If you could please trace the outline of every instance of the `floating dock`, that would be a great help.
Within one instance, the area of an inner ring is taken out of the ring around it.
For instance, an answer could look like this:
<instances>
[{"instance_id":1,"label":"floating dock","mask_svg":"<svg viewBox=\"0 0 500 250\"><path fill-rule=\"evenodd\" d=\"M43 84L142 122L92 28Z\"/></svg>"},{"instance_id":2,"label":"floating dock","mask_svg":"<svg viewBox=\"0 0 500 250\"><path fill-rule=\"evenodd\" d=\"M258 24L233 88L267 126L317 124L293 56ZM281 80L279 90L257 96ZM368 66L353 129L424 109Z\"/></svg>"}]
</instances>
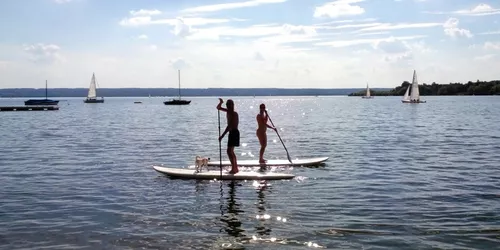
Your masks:
<instances>
[{"instance_id":1,"label":"floating dock","mask_svg":"<svg viewBox=\"0 0 500 250\"><path fill-rule=\"evenodd\" d=\"M39 106L0 106L0 112L3 111L48 111L59 110L59 107L57 106L43 105Z\"/></svg>"}]
</instances>

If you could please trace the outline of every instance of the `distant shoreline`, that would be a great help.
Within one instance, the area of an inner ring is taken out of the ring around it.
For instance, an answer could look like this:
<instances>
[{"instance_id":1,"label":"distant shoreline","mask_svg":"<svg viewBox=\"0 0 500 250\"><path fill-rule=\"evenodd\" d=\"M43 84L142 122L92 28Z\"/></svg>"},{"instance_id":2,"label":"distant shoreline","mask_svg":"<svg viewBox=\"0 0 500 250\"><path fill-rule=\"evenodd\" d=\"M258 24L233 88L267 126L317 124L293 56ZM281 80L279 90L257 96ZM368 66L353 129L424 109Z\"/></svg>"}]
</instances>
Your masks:
<instances>
[{"instance_id":1,"label":"distant shoreline","mask_svg":"<svg viewBox=\"0 0 500 250\"><path fill-rule=\"evenodd\" d=\"M181 89L181 94L182 98L187 97L208 97L231 96L344 96L362 89L363 88L326 89L312 88L295 89L276 88L195 88L191 89ZM151 97L177 97L179 93L179 89L175 88L101 88L97 90L97 96L110 97L147 97L151 95ZM11 88L9 89L0 89L0 96L5 98L20 97L28 98L39 97L45 98L45 88ZM86 98L88 91L86 88L48 88L48 95L50 98L69 97L79 97ZM380 91L391 90L388 88L375 88Z\"/></svg>"}]
</instances>

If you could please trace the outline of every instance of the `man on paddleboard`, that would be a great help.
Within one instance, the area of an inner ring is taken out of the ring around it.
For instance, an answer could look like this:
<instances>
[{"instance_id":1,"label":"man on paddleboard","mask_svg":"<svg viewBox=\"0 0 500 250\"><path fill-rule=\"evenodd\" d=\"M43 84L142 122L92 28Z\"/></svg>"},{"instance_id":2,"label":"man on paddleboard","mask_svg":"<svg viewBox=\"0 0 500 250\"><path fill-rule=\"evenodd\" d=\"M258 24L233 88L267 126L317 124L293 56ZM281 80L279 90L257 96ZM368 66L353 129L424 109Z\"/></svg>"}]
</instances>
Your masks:
<instances>
[{"instance_id":1,"label":"man on paddleboard","mask_svg":"<svg viewBox=\"0 0 500 250\"><path fill-rule=\"evenodd\" d=\"M266 109L265 104L261 103L259 108L260 108L259 114L257 114L256 119L258 124L258 128L257 129L256 134L259 140L261 146L260 151L259 163L265 163L266 161L263 157L267 143L267 132L266 134L267 128L268 128L272 129L276 131L276 128L268 124L268 115Z\"/></svg>"},{"instance_id":2,"label":"man on paddleboard","mask_svg":"<svg viewBox=\"0 0 500 250\"><path fill-rule=\"evenodd\" d=\"M225 134L229 132L227 148L227 153L232 166L230 174L235 174L239 172L237 164L237 160L236 156L234 152L234 147L240 147L240 134L238 128L239 121L239 117L238 113L234 111L234 103L232 99L228 99L226 103L226 108L220 107L223 103L223 99L219 97L219 104L217 105L217 109L226 112L227 124L226 128L223 133L219 138L219 142L224 138Z\"/></svg>"}]
</instances>

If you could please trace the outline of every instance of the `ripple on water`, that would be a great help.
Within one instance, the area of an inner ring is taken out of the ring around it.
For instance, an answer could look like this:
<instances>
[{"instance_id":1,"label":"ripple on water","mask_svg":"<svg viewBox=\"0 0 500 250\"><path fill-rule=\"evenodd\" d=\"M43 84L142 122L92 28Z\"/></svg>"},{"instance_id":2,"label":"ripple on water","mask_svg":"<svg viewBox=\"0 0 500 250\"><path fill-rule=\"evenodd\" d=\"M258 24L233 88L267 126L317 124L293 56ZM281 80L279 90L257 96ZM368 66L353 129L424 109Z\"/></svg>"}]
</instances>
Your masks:
<instances>
[{"instance_id":1,"label":"ripple on water","mask_svg":"<svg viewBox=\"0 0 500 250\"><path fill-rule=\"evenodd\" d=\"M263 249L365 249L495 249L500 243L500 167L499 103L498 98L482 97L428 97L426 105L400 105L400 98L387 97L370 100L342 97L288 97L235 98L240 117L241 147L235 149L239 159L258 159L259 144L255 136L255 107L264 101L292 158L327 156L331 158L322 166L309 168L297 167L272 170L293 172L297 177L289 181L253 182L222 182L169 179L151 170L156 163L180 168L193 164L195 155L219 158L218 123L214 98L193 98L192 107L166 107L159 98L146 98L140 106L132 103L142 98L109 98L104 105L83 105L80 98L71 99L57 112L35 112L1 113L0 126L0 217L0 247L7 249L90 249ZM268 159L285 159L286 153L276 133L269 132L266 153ZM222 144L222 155L225 159L225 140ZM222 129L226 120L221 119Z\"/></svg>"}]
</instances>

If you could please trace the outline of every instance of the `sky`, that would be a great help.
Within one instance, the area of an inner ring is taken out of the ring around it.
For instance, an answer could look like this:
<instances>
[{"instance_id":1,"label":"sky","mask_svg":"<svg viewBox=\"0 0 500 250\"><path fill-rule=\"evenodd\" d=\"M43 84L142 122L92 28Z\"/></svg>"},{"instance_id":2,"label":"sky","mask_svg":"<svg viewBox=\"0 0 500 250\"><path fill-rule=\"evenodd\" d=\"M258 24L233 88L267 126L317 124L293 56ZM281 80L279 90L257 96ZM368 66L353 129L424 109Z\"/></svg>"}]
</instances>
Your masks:
<instances>
[{"instance_id":1,"label":"sky","mask_svg":"<svg viewBox=\"0 0 500 250\"><path fill-rule=\"evenodd\" d=\"M413 71L417 72L419 83L448 83L499 79L496 70L500 69L500 1L496 0L282 0L189 0L180 1L158 0L0 0L0 88L44 88L46 79L50 88L88 88L93 72L101 88L160 88L177 87L179 69L182 88L231 88L238 87L253 88L362 88L368 84L372 88L392 88L412 79Z\"/></svg>"}]
</instances>

